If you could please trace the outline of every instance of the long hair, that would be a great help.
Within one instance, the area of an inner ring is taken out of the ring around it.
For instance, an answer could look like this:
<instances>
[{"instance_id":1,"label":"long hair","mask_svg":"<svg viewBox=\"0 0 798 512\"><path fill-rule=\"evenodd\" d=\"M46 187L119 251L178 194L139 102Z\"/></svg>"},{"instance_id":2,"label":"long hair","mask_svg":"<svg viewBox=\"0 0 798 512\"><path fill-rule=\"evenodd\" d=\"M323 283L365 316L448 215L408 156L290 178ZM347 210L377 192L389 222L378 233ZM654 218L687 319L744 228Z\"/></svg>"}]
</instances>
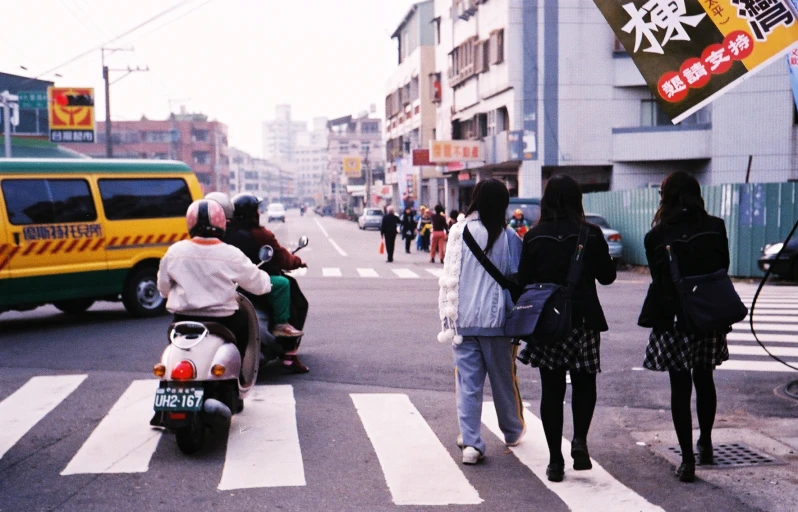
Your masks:
<instances>
[{"instance_id":1,"label":"long hair","mask_svg":"<svg viewBox=\"0 0 798 512\"><path fill-rule=\"evenodd\" d=\"M652 221L652 228L660 226L664 227L672 222L685 211L690 215L700 218L707 216L705 205L701 192L700 185L695 177L683 171L678 171L670 174L663 180L660 190L660 204Z\"/></svg>"},{"instance_id":2,"label":"long hair","mask_svg":"<svg viewBox=\"0 0 798 512\"><path fill-rule=\"evenodd\" d=\"M576 181L569 176L559 174L552 177L547 184L541 200L541 211L540 222L563 220L569 220L579 223L586 221L582 202L582 193L580 187Z\"/></svg>"},{"instance_id":3,"label":"long hair","mask_svg":"<svg viewBox=\"0 0 798 512\"><path fill-rule=\"evenodd\" d=\"M496 179L491 178L477 183L471 203L466 213L466 217L474 212L478 212L480 220L488 232L488 243L484 251L487 255L507 225L505 216L509 201L509 191L504 183Z\"/></svg>"}]
</instances>

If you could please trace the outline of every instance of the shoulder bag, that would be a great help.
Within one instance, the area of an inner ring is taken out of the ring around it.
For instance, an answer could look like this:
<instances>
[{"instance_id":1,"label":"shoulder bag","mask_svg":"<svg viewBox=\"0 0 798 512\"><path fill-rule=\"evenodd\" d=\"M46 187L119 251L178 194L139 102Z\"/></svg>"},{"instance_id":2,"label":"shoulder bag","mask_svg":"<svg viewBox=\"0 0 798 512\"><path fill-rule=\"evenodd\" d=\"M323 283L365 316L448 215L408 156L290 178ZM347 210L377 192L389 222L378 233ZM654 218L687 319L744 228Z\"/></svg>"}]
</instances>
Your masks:
<instances>
[{"instance_id":1,"label":"shoulder bag","mask_svg":"<svg viewBox=\"0 0 798 512\"><path fill-rule=\"evenodd\" d=\"M565 286L553 283L535 283L527 285L507 318L505 325L505 335L521 339L529 343L542 346L553 346L565 340L572 330L572 296L582 273L583 263L589 228L583 224L579 232L576 248L572 257Z\"/></svg>"},{"instance_id":2,"label":"shoulder bag","mask_svg":"<svg viewBox=\"0 0 798 512\"><path fill-rule=\"evenodd\" d=\"M672 247L672 238L666 238L666 251L669 261L671 277L675 286L683 312L686 325L681 327L688 332L696 334L704 334L716 331L728 331L729 327L745 318L748 314L748 310L737 293L725 269L721 269L709 274L682 277L679 270L677 257Z\"/></svg>"}]
</instances>

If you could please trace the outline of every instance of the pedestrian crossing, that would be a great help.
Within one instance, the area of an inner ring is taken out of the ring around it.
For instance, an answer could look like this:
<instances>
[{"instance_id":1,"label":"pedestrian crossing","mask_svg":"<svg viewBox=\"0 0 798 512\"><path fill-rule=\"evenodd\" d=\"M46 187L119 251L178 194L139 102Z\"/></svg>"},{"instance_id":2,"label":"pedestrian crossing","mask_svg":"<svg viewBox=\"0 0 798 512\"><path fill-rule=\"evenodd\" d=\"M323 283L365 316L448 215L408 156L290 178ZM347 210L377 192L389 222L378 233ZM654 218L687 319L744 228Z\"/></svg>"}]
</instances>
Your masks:
<instances>
[{"instance_id":1,"label":"pedestrian crossing","mask_svg":"<svg viewBox=\"0 0 798 512\"><path fill-rule=\"evenodd\" d=\"M351 278L379 278L402 279L438 279L443 273L443 268L424 268L416 267L412 269L408 268L394 268L377 270L373 268L366 268L344 269L337 267L323 267L319 269L300 268L287 273L295 277Z\"/></svg>"},{"instance_id":2,"label":"pedestrian crossing","mask_svg":"<svg viewBox=\"0 0 798 512\"><path fill-rule=\"evenodd\" d=\"M756 307L753 312L753 322L756 335L772 354L782 359L798 368L798 287L766 285L757 300ZM757 343L750 326L750 313L751 305L756 289L756 285L736 283L735 287L743 301L749 309L749 316L733 326L732 332L727 335L730 359L718 367L719 370L734 371L779 372L793 372L796 371L772 359L762 347Z\"/></svg>"},{"instance_id":3,"label":"pedestrian crossing","mask_svg":"<svg viewBox=\"0 0 798 512\"><path fill-rule=\"evenodd\" d=\"M486 501L469 478L469 472L445 447L454 444L454 439L441 440L408 395L400 393L349 393L350 403L336 406L352 408L367 435L349 429L326 434L335 438L354 436L376 454L385 484L394 504L423 506L474 505ZM229 432L224 463L217 487L218 491L307 486L305 465L314 464L315 458L303 453L297 418L297 402L302 400L291 385L258 385L247 399L244 411L233 417ZM148 471L162 437L172 437L149 425L157 380L133 380L56 478L85 474L143 473ZM662 511L654 505L609 474L594 460L594 470L576 474L567 469L565 483L551 485L546 479L547 451L541 423L527 407L524 411L528 431L525 439L511 451L531 478L537 476L570 510L593 510L596 502L612 503L615 511ZM87 375L34 376L0 403L0 460L43 419L74 392L80 396ZM503 440L492 402L485 402L483 409L484 434ZM342 475L325 473L324 478L336 479ZM568 442L563 439L564 454L569 452ZM372 467L363 466L362 471L373 471ZM80 421L96 422L86 417Z\"/></svg>"}]
</instances>

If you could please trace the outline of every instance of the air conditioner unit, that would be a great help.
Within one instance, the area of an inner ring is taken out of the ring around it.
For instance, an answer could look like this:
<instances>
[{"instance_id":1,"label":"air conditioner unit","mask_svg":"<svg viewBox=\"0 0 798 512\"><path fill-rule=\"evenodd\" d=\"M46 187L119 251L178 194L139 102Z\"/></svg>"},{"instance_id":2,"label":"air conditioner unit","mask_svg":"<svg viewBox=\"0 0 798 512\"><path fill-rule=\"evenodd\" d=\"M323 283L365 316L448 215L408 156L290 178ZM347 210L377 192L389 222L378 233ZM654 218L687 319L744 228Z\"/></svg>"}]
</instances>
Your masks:
<instances>
[{"instance_id":1,"label":"air conditioner unit","mask_svg":"<svg viewBox=\"0 0 798 512\"><path fill-rule=\"evenodd\" d=\"M477 10L478 0L466 0L466 5L464 9L464 12L470 15L472 15L476 14Z\"/></svg>"},{"instance_id":2,"label":"air conditioner unit","mask_svg":"<svg viewBox=\"0 0 798 512\"><path fill-rule=\"evenodd\" d=\"M456 14L459 19L466 20L470 18L473 13L468 10L466 6L466 0L460 0L456 6Z\"/></svg>"}]
</instances>

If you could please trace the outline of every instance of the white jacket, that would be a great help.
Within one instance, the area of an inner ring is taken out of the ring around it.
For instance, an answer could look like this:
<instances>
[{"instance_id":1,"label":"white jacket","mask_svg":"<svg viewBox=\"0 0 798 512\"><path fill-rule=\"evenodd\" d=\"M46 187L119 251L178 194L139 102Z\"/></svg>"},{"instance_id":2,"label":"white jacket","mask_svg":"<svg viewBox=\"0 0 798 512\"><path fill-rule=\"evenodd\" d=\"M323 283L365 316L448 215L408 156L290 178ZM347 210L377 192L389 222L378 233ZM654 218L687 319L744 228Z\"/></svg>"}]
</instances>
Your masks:
<instances>
[{"instance_id":1,"label":"white jacket","mask_svg":"<svg viewBox=\"0 0 798 512\"><path fill-rule=\"evenodd\" d=\"M160 293L167 301L166 307L169 312L193 316L223 317L232 315L237 311L236 290L238 286L258 296L270 292L271 286L269 275L257 267L238 248L224 243L217 239L196 237L172 245L160 262L157 279L157 286Z\"/></svg>"}]
</instances>

